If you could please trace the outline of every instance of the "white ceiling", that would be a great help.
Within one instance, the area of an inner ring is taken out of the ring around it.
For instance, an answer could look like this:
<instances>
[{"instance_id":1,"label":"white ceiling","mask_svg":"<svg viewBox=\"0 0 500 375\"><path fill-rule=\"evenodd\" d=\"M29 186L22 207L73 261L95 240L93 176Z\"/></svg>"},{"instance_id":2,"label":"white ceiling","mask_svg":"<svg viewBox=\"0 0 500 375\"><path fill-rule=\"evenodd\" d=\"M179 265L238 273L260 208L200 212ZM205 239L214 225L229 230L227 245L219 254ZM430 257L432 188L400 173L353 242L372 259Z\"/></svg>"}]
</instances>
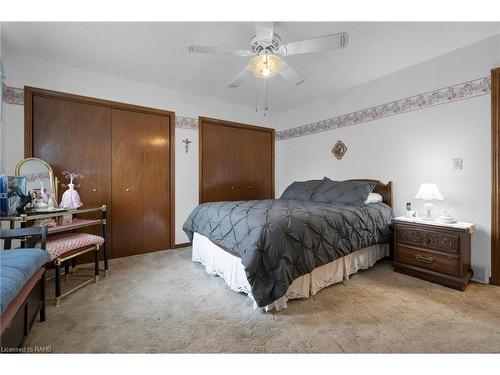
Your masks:
<instances>
[{"instance_id":1,"label":"white ceiling","mask_svg":"<svg viewBox=\"0 0 500 375\"><path fill-rule=\"evenodd\" d=\"M255 106L256 82L246 82L237 88L230 89L226 86L247 63L249 59L244 57L188 54L185 50L186 44L199 44L240 48L247 48L250 38L254 32L254 24L250 22L233 22L179 23L166 22L162 23L2 23L2 36L9 51L83 69L149 83L190 94L209 97L241 105ZM358 85L500 33L500 23L448 23L320 22L276 22L275 30L285 42L299 40L344 31L349 33L349 44L347 48L306 55L289 56L286 61L307 78L301 86L294 87L279 76L270 80L270 110L276 114L325 96L330 96Z\"/></svg>"}]
</instances>

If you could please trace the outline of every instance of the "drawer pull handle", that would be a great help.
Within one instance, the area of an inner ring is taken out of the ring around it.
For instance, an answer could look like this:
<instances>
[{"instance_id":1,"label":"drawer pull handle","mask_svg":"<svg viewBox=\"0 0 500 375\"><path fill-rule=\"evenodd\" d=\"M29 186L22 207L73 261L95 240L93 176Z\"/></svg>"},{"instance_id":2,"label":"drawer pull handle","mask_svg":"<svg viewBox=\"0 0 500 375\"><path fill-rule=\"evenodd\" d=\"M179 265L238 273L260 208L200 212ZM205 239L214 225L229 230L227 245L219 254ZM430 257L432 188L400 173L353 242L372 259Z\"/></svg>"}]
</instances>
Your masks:
<instances>
[{"instance_id":1,"label":"drawer pull handle","mask_svg":"<svg viewBox=\"0 0 500 375\"><path fill-rule=\"evenodd\" d=\"M422 255L416 254L418 255L415 255L416 260L423 263L430 264L434 263L435 260L431 257L427 257Z\"/></svg>"}]
</instances>

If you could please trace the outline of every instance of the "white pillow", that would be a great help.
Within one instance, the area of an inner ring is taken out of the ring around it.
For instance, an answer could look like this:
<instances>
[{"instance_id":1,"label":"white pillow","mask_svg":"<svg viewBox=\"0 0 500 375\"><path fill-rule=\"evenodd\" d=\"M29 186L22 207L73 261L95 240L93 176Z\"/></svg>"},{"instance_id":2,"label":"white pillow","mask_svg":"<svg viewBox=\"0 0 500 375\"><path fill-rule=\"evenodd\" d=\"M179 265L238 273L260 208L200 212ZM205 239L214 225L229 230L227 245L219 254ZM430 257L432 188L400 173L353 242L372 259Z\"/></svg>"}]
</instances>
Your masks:
<instances>
[{"instance_id":1,"label":"white pillow","mask_svg":"<svg viewBox=\"0 0 500 375\"><path fill-rule=\"evenodd\" d=\"M380 194L376 193L370 193L365 202L363 203L367 204L374 203L378 203L383 201L383 197Z\"/></svg>"}]
</instances>

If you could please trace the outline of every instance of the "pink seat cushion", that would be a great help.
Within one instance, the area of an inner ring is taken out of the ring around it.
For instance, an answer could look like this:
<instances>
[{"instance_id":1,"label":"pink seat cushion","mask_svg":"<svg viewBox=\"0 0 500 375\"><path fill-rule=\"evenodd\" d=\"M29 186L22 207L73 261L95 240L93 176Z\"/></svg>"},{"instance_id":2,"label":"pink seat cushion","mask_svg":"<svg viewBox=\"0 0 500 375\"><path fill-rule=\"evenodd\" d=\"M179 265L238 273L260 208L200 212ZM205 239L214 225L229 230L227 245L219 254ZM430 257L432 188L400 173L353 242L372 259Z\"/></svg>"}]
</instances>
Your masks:
<instances>
[{"instance_id":1,"label":"pink seat cushion","mask_svg":"<svg viewBox=\"0 0 500 375\"><path fill-rule=\"evenodd\" d=\"M102 245L104 242L104 238L96 235L85 233L68 233L70 234L65 234L49 237L47 243L46 250L49 254L51 261L62 256L67 253L80 249L88 248L93 245Z\"/></svg>"}]
</instances>

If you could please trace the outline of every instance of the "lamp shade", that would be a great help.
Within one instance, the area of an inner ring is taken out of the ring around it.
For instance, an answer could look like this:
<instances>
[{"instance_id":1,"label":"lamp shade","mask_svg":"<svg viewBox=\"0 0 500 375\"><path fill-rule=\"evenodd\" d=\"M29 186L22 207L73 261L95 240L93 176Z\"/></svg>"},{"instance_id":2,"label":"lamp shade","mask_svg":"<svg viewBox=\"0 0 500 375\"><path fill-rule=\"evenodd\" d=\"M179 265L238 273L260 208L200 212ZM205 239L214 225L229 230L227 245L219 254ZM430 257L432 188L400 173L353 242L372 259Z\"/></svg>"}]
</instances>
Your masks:
<instances>
[{"instance_id":1,"label":"lamp shade","mask_svg":"<svg viewBox=\"0 0 500 375\"><path fill-rule=\"evenodd\" d=\"M415 199L420 199L428 201L433 200L444 200L444 198L440 192L439 191L435 183L422 183L415 197Z\"/></svg>"},{"instance_id":2,"label":"lamp shade","mask_svg":"<svg viewBox=\"0 0 500 375\"><path fill-rule=\"evenodd\" d=\"M266 79L274 77L280 70L283 66L283 62L278 56L271 54L262 54L255 57L250 61L249 66L254 75L260 78Z\"/></svg>"}]
</instances>

